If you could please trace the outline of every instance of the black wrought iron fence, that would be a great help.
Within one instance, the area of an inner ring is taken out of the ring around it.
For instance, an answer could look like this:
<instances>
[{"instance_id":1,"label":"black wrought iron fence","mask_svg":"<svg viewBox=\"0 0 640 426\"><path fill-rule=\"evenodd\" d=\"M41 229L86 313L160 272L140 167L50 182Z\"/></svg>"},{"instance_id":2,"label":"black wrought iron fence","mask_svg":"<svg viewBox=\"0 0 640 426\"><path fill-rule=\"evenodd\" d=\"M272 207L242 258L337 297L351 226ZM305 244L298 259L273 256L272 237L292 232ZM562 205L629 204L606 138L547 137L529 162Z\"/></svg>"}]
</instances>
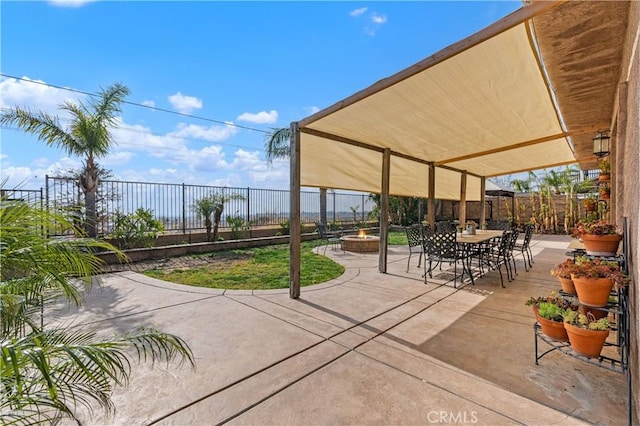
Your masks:
<instances>
[{"instance_id":1,"label":"black wrought iron fence","mask_svg":"<svg viewBox=\"0 0 640 426\"><path fill-rule=\"evenodd\" d=\"M194 205L197 200L213 195L217 195L225 198L224 211L219 225L223 228L230 228L229 218L242 218L245 224L252 226L280 226L284 227L288 226L290 196L288 190L281 190L196 185L102 180L96 194L97 230L100 235L112 234L116 213L129 214L141 208L152 211L154 217L162 221L166 231L189 232L205 230L204 218L199 215ZM84 214L84 195L76 179L46 176L44 191L30 191L39 193L43 203L50 209L63 209L73 212L81 219ZM327 191L327 220L337 222L356 222L366 220L376 204L364 193L341 193L331 190ZM320 200L319 191L301 191L301 222L312 223L320 221Z\"/></svg>"}]
</instances>

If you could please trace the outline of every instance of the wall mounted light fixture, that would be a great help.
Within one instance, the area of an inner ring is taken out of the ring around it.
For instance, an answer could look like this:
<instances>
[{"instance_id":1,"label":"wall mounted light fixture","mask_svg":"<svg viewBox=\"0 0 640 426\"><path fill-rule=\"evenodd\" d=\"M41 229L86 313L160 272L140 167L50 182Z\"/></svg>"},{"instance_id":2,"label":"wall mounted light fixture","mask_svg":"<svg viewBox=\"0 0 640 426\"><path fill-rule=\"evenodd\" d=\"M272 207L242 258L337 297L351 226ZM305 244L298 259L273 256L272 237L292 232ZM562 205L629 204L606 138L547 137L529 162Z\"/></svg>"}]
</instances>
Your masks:
<instances>
[{"instance_id":1,"label":"wall mounted light fixture","mask_svg":"<svg viewBox=\"0 0 640 426\"><path fill-rule=\"evenodd\" d=\"M598 157L604 157L610 155L610 137L608 131L598 131L597 135L593 139L593 153Z\"/></svg>"}]
</instances>

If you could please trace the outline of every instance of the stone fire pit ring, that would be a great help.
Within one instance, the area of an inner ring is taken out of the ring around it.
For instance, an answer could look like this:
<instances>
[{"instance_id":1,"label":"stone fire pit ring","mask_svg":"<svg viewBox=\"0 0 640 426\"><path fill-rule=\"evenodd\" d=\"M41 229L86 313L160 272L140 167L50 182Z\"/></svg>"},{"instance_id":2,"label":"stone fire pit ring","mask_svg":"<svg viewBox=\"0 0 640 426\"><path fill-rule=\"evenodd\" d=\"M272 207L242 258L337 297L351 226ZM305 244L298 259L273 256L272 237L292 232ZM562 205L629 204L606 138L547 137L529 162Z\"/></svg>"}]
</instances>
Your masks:
<instances>
[{"instance_id":1,"label":"stone fire pit ring","mask_svg":"<svg viewBox=\"0 0 640 426\"><path fill-rule=\"evenodd\" d=\"M368 236L348 235L340 237L341 243L341 249L345 251L363 253L375 252L379 252L379 243L380 241L378 236Z\"/></svg>"}]
</instances>

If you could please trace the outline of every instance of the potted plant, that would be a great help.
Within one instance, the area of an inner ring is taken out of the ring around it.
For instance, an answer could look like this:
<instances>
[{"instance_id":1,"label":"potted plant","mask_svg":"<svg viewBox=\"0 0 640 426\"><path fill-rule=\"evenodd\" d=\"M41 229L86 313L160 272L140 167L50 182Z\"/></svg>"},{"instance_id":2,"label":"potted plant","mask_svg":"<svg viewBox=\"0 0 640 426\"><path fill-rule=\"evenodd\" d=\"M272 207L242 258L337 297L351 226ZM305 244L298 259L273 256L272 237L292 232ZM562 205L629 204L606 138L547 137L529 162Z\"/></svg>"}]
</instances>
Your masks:
<instances>
[{"instance_id":1,"label":"potted plant","mask_svg":"<svg viewBox=\"0 0 640 426\"><path fill-rule=\"evenodd\" d=\"M614 287L619 288L625 287L629 282L629 277L622 272L617 262L608 261L599 259L592 260L584 257L579 257L571 271L571 276L580 303L586 305L596 307L603 307L607 305L609 298L609 294Z\"/></svg>"},{"instance_id":2,"label":"potted plant","mask_svg":"<svg viewBox=\"0 0 640 426\"><path fill-rule=\"evenodd\" d=\"M579 354L590 358L594 358L599 356L606 340L609 334L610 324L607 318L602 318L597 320L590 315L585 315L575 311L565 311L564 324L572 349Z\"/></svg>"},{"instance_id":3,"label":"potted plant","mask_svg":"<svg viewBox=\"0 0 640 426\"><path fill-rule=\"evenodd\" d=\"M582 200L583 204L584 207L587 212L593 212L597 210L597 206L598 202L597 203L597 198L595 195L591 194Z\"/></svg>"},{"instance_id":4,"label":"potted plant","mask_svg":"<svg viewBox=\"0 0 640 426\"><path fill-rule=\"evenodd\" d=\"M568 336L564 328L563 319L567 312L578 308L567 300L553 292L549 296L543 297L531 298L524 304L531 306L542 331L546 336L554 340L561 341L568 341Z\"/></svg>"},{"instance_id":5,"label":"potted plant","mask_svg":"<svg viewBox=\"0 0 640 426\"><path fill-rule=\"evenodd\" d=\"M616 226L603 220L595 221L579 221L571 231L572 237L581 239L584 243L587 254L597 256L615 256L617 252L619 244L622 238L622 234L618 230Z\"/></svg>"},{"instance_id":6,"label":"potted plant","mask_svg":"<svg viewBox=\"0 0 640 426\"><path fill-rule=\"evenodd\" d=\"M611 164L609 159L605 157L601 159L598 163L598 168L600 169L599 180L602 181L606 181L610 180Z\"/></svg>"},{"instance_id":7,"label":"potted plant","mask_svg":"<svg viewBox=\"0 0 640 426\"><path fill-rule=\"evenodd\" d=\"M550 271L551 275L557 277L561 283L562 291L569 294L576 294L576 290L571 277L571 273L575 266L575 261L571 258L567 258L566 260L554 266Z\"/></svg>"},{"instance_id":8,"label":"potted plant","mask_svg":"<svg viewBox=\"0 0 640 426\"><path fill-rule=\"evenodd\" d=\"M601 181L599 185L599 198L602 200L609 200L610 198L610 185L608 181Z\"/></svg>"}]
</instances>

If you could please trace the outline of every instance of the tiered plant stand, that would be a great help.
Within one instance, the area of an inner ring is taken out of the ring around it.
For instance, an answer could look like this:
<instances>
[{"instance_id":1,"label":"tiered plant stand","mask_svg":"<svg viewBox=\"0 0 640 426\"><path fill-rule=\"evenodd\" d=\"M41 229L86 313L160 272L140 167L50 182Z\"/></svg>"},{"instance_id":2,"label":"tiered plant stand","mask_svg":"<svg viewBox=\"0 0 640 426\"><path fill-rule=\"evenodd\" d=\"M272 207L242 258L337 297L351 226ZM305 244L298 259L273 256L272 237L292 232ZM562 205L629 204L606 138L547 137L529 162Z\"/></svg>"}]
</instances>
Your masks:
<instances>
[{"instance_id":1,"label":"tiered plant stand","mask_svg":"<svg viewBox=\"0 0 640 426\"><path fill-rule=\"evenodd\" d=\"M629 349L630 329L629 318L628 289L624 288L612 291L611 295L616 298L616 302L601 308L592 308L606 311L614 316L611 329L616 333L615 342L607 341L603 349L607 354L594 358L590 358L577 354L571 347L569 342L562 342L551 339L542 333L540 325L536 322L533 326L535 345L535 364L539 366L539 360L549 353L558 351L587 363L616 372L625 374L627 385L628 424L632 426L633 418L633 412L631 380L631 373L629 367ZM623 218L623 254L614 258L608 258L608 260L617 260L624 272L628 275L628 247L627 224L626 218ZM577 302L577 295L565 293L560 290L559 294L569 300ZM546 351L540 352L539 339L550 347ZM606 347L613 347L617 349L607 351ZM614 353L618 355L611 356Z\"/></svg>"}]
</instances>

